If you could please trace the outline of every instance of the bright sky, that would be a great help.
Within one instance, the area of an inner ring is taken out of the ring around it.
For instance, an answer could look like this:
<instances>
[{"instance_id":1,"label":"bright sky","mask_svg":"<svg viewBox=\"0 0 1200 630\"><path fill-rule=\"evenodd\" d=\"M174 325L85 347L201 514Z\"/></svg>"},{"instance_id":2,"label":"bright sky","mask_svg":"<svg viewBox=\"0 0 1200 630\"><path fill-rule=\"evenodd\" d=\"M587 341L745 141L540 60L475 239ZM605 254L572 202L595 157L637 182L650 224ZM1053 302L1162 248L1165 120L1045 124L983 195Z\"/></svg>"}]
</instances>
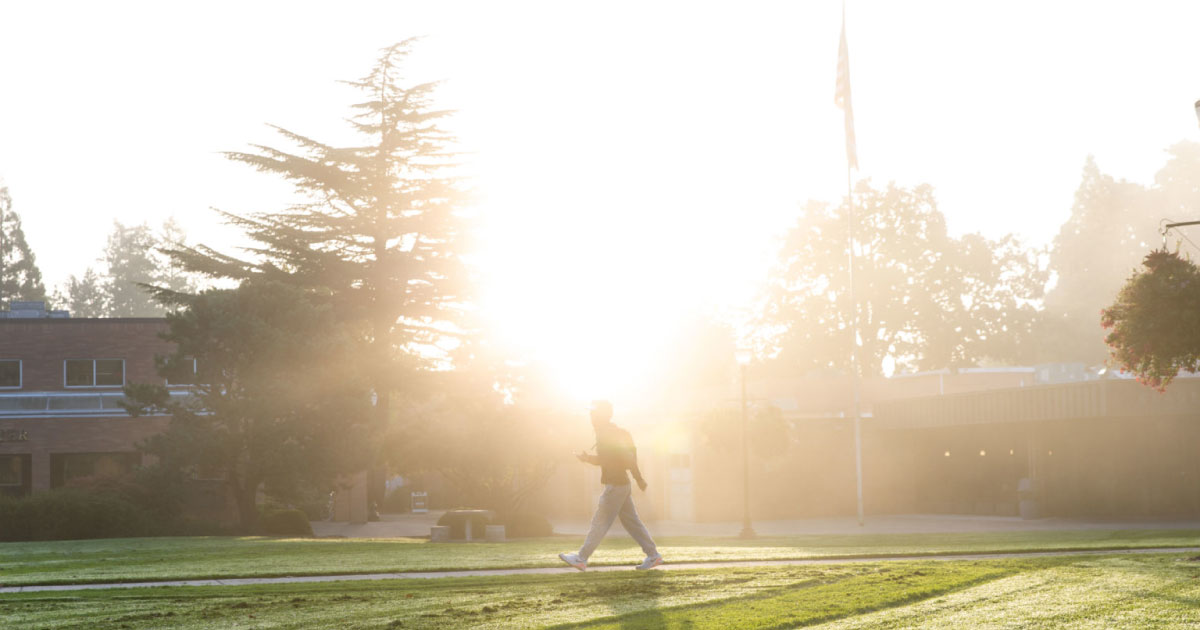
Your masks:
<instances>
[{"instance_id":1,"label":"bright sky","mask_svg":"<svg viewBox=\"0 0 1200 630\"><path fill-rule=\"evenodd\" d=\"M240 212L276 209L288 200L288 188L217 155L256 142L276 143L264 123L275 123L322 139L339 137L352 95L334 82L364 75L381 47L414 35L427 36L409 65L413 80L446 79L441 102L460 112L450 125L469 152L484 223L485 308L513 344L559 368L578 396L613 395L645 376L648 352L688 313L742 307L765 276L779 238L806 199L836 200L845 190L841 112L832 104L841 9L840 2L440 2L239 3L0 2L0 171L50 286L94 264L113 221L156 224L174 215L197 241L227 248L234 238L217 225L209 206ZM1090 152L1107 172L1148 183L1171 143L1200 137L1192 104L1200 95L1200 2L902 2L850 0L846 7L861 175L881 182L932 183L953 231L1017 232L1038 245L1049 241L1067 216L1084 159Z\"/></svg>"}]
</instances>

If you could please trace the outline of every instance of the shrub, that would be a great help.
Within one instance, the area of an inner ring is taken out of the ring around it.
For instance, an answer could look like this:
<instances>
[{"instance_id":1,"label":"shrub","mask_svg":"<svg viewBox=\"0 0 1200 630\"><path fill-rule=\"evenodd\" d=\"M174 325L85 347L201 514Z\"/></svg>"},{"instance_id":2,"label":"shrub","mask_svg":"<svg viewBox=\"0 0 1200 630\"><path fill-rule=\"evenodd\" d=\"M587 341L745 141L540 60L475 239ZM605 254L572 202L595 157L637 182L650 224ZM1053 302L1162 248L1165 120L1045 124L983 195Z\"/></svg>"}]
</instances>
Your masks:
<instances>
[{"instance_id":1,"label":"shrub","mask_svg":"<svg viewBox=\"0 0 1200 630\"><path fill-rule=\"evenodd\" d=\"M76 488L62 488L21 498L0 498L0 541L33 541L145 536L159 533L151 516L143 509L126 499L114 494L93 492Z\"/></svg>"},{"instance_id":2,"label":"shrub","mask_svg":"<svg viewBox=\"0 0 1200 630\"><path fill-rule=\"evenodd\" d=\"M466 535L466 523L470 520L473 538L483 539L486 532L486 526L492 521L487 513L458 511L452 511L447 512L440 517L437 524L441 526L450 526L450 539L464 539Z\"/></svg>"},{"instance_id":3,"label":"shrub","mask_svg":"<svg viewBox=\"0 0 1200 630\"><path fill-rule=\"evenodd\" d=\"M297 509L285 509L267 513L260 521L261 528L265 534L276 536L314 536L313 531L307 515L302 511Z\"/></svg>"},{"instance_id":4,"label":"shrub","mask_svg":"<svg viewBox=\"0 0 1200 630\"><path fill-rule=\"evenodd\" d=\"M173 536L235 536L238 532L235 525L207 519L197 518L180 518L172 522L169 530L162 535Z\"/></svg>"},{"instance_id":5,"label":"shrub","mask_svg":"<svg viewBox=\"0 0 1200 630\"><path fill-rule=\"evenodd\" d=\"M553 535L553 528L549 521L541 515L529 512L515 512L503 516L499 519L499 523L505 526L505 537L512 538L545 537Z\"/></svg>"},{"instance_id":6,"label":"shrub","mask_svg":"<svg viewBox=\"0 0 1200 630\"><path fill-rule=\"evenodd\" d=\"M320 521L327 520L331 515L331 506L332 502L330 497L327 495L323 497L309 500L296 504L296 508L303 512L309 521Z\"/></svg>"}]
</instances>

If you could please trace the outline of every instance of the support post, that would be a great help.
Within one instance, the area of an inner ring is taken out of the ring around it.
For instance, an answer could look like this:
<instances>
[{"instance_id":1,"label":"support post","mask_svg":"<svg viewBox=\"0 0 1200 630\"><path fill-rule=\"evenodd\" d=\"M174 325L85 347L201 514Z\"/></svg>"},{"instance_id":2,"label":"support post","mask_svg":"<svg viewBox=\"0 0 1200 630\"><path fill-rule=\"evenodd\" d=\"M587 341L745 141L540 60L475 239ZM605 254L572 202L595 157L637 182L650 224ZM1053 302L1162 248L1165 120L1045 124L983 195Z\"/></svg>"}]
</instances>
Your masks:
<instances>
[{"instance_id":1,"label":"support post","mask_svg":"<svg viewBox=\"0 0 1200 630\"><path fill-rule=\"evenodd\" d=\"M743 528L740 534L740 538L756 538L756 533L752 527L750 516L749 497L748 439L747 420L746 370L748 366L744 364L741 367L741 407L743 478L744 485L743 492Z\"/></svg>"}]
</instances>

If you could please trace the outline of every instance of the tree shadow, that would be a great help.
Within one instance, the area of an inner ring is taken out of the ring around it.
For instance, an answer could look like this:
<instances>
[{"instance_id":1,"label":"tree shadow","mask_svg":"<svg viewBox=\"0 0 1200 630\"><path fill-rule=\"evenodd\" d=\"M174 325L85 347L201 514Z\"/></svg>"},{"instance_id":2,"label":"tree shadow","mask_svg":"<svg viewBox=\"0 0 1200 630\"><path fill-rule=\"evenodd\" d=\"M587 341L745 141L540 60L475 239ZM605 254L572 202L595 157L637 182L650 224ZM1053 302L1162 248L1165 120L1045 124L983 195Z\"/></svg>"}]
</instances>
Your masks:
<instances>
[{"instance_id":1,"label":"tree shadow","mask_svg":"<svg viewBox=\"0 0 1200 630\"><path fill-rule=\"evenodd\" d=\"M628 599L610 601L609 607L615 617L615 621L621 630L653 630L666 628L666 620L661 607L661 599L666 585L662 572L652 570L641 573L628 582L629 588L634 590L638 595ZM689 621L686 627L692 626Z\"/></svg>"},{"instance_id":2,"label":"tree shadow","mask_svg":"<svg viewBox=\"0 0 1200 630\"><path fill-rule=\"evenodd\" d=\"M597 610L602 616L587 621L557 625L554 629L563 630L567 629L606 628L616 627L622 630L660 630L669 626L661 604L662 598L669 588L664 575L658 571L647 571L627 580L623 579L599 584L592 590L592 594L602 598L607 609L607 616ZM690 628L694 625L689 620L670 628Z\"/></svg>"}]
</instances>

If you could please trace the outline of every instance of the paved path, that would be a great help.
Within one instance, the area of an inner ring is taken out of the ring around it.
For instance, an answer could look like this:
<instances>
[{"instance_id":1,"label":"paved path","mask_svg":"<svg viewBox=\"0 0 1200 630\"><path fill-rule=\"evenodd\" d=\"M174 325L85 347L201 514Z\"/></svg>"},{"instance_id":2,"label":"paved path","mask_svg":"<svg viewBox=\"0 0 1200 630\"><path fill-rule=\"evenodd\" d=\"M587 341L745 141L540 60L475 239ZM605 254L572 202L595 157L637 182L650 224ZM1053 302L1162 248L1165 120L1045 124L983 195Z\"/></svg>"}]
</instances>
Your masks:
<instances>
[{"instance_id":1,"label":"paved path","mask_svg":"<svg viewBox=\"0 0 1200 630\"><path fill-rule=\"evenodd\" d=\"M756 520L753 525L759 536L814 535L903 534L912 533L974 533L1016 531L1049 531L1152 529L1200 529L1200 520L1160 521L1130 520L1100 520L1053 518L1025 520L1018 517L928 514L908 514L904 515L869 515L861 527L854 517L832 517L782 520ZM371 538L426 537L443 512L436 511L426 514L383 514L382 521L359 524L322 521L312 522L314 533L319 537ZM708 536L715 537L736 536L743 526L741 521L702 523L650 519L648 526L656 538L682 536ZM589 517L581 520L557 519L552 522L555 533L581 536L585 535L590 525ZM610 536L627 536L619 523L613 526Z\"/></svg>"},{"instance_id":2,"label":"paved path","mask_svg":"<svg viewBox=\"0 0 1200 630\"><path fill-rule=\"evenodd\" d=\"M69 585L44 585L0 588L0 594L16 593L185 586L228 586L376 580L444 578L451 577L475 577L520 575L570 574L576 572L571 567L550 568L500 569L385 573L365 574L214 579ZM1194 553L1200 551L1200 547L1176 547L1122 550L1057 551L992 554L951 554L932 556L896 556L884 558L863 558L774 560L711 562L687 562L661 565L658 570L820 565L913 560L971 560L1068 556L1170 553ZM631 571L630 566L600 566L589 568L589 572Z\"/></svg>"}]
</instances>

